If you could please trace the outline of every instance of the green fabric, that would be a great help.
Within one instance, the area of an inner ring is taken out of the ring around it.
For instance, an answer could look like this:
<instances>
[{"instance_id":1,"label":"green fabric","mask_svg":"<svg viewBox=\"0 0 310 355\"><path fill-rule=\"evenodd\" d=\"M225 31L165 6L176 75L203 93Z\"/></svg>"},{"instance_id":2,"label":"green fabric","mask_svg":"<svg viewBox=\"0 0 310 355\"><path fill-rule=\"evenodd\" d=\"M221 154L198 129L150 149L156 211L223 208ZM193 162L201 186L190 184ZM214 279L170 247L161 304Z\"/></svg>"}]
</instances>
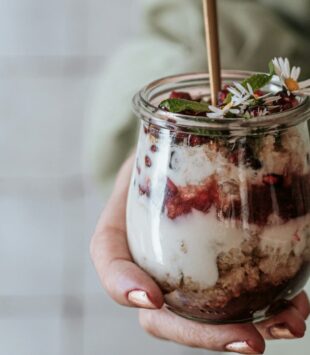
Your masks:
<instances>
[{"instance_id":1,"label":"green fabric","mask_svg":"<svg viewBox=\"0 0 310 355\"><path fill-rule=\"evenodd\" d=\"M142 14L140 36L131 40L111 57L99 82L99 86L91 114L91 127L88 138L88 151L95 173L102 183L114 176L121 163L133 148L136 136L138 121L131 112L131 100L134 93L147 83L162 76L191 71L207 71L207 66L201 0L141 0ZM310 69L308 62L310 55L309 37L310 33L310 0L218 0L219 12L222 67L226 69L246 69L266 72L268 63L274 56L288 56L291 62L302 67L304 77L310 77Z\"/></svg>"}]
</instances>

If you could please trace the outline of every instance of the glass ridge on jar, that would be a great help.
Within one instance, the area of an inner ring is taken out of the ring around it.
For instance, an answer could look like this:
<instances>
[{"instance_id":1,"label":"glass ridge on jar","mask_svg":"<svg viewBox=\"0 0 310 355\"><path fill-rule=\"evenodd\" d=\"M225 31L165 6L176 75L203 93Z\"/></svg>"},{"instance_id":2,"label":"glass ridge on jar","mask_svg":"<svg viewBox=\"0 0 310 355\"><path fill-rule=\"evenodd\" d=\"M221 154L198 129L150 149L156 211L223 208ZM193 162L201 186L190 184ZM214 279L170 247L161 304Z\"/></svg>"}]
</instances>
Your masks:
<instances>
[{"instance_id":1,"label":"glass ridge on jar","mask_svg":"<svg viewBox=\"0 0 310 355\"><path fill-rule=\"evenodd\" d=\"M169 113L158 108L159 103L168 97L172 91L186 91L196 97L209 96L209 77L205 74L186 74L159 79L143 89L133 98L134 111L141 120L139 139L127 206L127 227L129 247L135 262L155 279L165 295L165 302L169 309L184 317L204 322L219 323L245 322L262 320L272 315L279 301L290 299L300 292L309 277L310 269L310 148L308 122L310 116L309 99L298 97L300 103L296 108L272 115L250 119L212 119ZM223 73L223 84L242 80L253 73L228 71ZM265 89L277 92L280 88L279 83L273 82Z\"/></svg>"}]
</instances>

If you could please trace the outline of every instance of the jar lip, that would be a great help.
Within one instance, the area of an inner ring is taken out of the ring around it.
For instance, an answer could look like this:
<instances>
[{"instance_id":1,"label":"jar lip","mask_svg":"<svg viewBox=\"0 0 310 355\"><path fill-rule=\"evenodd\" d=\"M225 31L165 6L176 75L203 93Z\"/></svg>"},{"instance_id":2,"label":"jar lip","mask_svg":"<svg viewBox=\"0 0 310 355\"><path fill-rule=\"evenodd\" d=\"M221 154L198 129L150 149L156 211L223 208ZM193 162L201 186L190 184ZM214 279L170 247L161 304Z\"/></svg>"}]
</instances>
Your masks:
<instances>
[{"instance_id":1,"label":"jar lip","mask_svg":"<svg viewBox=\"0 0 310 355\"><path fill-rule=\"evenodd\" d=\"M175 84L177 90L178 85L190 88L195 82L208 82L210 77L207 73L194 72L190 73L168 76L162 78L154 81L142 88L133 98L133 110L135 114L143 120L164 127L172 129L172 126L186 129L195 128L207 128L213 130L224 130L257 129L270 128L283 125L287 127L293 126L309 118L310 110L310 101L308 96L296 95L300 102L297 107L278 113L253 118L247 120L243 118L216 118L212 119L205 116L193 116L165 111L151 103L152 98L151 95L154 90L162 88L166 85L171 85L170 89L163 90L159 91L159 94L167 93L172 91ZM235 81L242 80L256 73L249 71L222 70L222 79L230 82ZM280 89L280 82L275 77L270 84Z\"/></svg>"}]
</instances>

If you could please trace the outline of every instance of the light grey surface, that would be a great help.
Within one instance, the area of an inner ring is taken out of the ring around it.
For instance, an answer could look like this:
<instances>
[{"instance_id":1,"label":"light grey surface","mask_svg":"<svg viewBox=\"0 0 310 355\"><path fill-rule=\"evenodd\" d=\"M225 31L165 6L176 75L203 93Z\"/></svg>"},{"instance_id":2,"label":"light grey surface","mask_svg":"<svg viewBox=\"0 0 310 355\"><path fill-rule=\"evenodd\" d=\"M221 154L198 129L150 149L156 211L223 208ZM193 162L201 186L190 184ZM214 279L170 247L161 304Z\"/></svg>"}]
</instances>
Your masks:
<instances>
[{"instance_id":1,"label":"light grey surface","mask_svg":"<svg viewBox=\"0 0 310 355\"><path fill-rule=\"evenodd\" d=\"M105 58L135 31L136 1L112 0L50 0L2 0L0 4L0 227L0 354L7 355L146 355L164 354L175 355L206 354L201 350L194 350L155 340L144 334L138 325L136 311L116 306L102 291L88 255L89 239L104 201L88 174L87 165L83 160L83 138L88 122L87 114L98 76L104 69ZM297 349L292 341L288 347L283 341L283 354L305 354L303 345ZM309 345L309 338L298 343ZM276 354L277 344L269 354ZM128 14L134 14L129 21Z\"/></svg>"}]
</instances>

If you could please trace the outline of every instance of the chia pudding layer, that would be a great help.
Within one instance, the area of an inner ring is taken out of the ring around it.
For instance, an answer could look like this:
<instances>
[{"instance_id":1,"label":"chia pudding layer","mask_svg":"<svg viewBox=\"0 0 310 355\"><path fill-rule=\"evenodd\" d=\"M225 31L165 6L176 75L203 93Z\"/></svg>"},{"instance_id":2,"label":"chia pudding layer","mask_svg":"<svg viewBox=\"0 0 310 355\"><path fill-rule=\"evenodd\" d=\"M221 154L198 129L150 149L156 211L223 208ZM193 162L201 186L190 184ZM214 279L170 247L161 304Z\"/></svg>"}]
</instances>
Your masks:
<instances>
[{"instance_id":1,"label":"chia pudding layer","mask_svg":"<svg viewBox=\"0 0 310 355\"><path fill-rule=\"evenodd\" d=\"M174 311L186 317L213 322L236 322L253 320L265 317L271 305L280 300L292 298L299 292L307 280L310 269L310 146L307 122L283 129L254 135L247 135L234 140L228 140L219 135L214 136L161 128L151 123L144 122L141 127L134 171L129 192L127 214L128 243L135 262L154 278L164 292L166 304Z\"/></svg>"}]
</instances>

